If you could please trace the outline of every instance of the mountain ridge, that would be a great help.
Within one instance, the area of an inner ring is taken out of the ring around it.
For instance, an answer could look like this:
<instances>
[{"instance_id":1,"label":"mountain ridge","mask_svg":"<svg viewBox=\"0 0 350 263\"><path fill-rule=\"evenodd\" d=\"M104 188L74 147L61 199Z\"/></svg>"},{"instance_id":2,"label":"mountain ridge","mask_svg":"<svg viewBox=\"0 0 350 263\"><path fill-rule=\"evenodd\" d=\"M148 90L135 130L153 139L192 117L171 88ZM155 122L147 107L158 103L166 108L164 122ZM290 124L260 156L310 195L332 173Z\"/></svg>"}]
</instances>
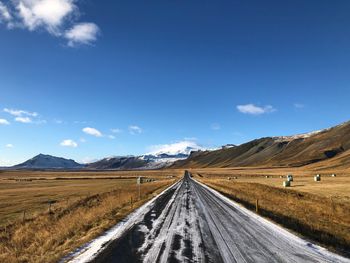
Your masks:
<instances>
[{"instance_id":1,"label":"mountain ridge","mask_svg":"<svg viewBox=\"0 0 350 263\"><path fill-rule=\"evenodd\" d=\"M325 161L344 153L350 150L350 122L348 121L336 126L319 131L291 136L287 136L265 137L253 140L235 147L228 148L224 148L209 152L207 151L193 155L185 160L175 162L170 168L212 168L241 167L298 167L320 162ZM341 160L346 163L344 157Z\"/></svg>"}]
</instances>

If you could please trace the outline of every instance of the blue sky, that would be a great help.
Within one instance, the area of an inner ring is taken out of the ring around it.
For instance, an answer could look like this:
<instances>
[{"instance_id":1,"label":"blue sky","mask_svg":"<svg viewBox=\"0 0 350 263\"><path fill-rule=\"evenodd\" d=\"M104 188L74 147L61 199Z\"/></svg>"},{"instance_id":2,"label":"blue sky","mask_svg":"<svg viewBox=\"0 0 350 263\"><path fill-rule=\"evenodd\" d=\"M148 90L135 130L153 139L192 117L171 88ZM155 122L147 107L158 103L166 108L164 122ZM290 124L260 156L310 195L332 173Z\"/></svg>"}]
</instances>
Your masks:
<instances>
[{"instance_id":1,"label":"blue sky","mask_svg":"<svg viewBox=\"0 0 350 263\"><path fill-rule=\"evenodd\" d=\"M298 1L177 1L33 0L0 0L0 165L8 165L20 162L41 152L83 161L114 155L139 154L152 150L154 146L188 140L206 147L214 147L229 143L239 144L258 137L296 134L324 128L349 120L350 76L350 1Z\"/></svg>"}]
</instances>

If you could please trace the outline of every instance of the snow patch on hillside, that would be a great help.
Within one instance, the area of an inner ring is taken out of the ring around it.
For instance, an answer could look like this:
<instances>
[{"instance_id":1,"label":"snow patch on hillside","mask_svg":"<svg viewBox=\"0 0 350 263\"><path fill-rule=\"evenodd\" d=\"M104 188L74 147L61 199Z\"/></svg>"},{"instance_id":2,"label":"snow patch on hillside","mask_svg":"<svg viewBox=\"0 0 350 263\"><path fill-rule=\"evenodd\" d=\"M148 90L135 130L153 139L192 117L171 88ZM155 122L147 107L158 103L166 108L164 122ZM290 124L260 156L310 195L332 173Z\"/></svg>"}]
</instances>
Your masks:
<instances>
[{"instance_id":1,"label":"snow patch on hillside","mask_svg":"<svg viewBox=\"0 0 350 263\"><path fill-rule=\"evenodd\" d=\"M184 140L186 141L175 142L177 143L167 144L157 145L151 146L152 151L144 155L150 155L157 156L164 155L173 156L182 155L186 155L188 156L192 151L205 150L205 149L193 141L188 141Z\"/></svg>"}]
</instances>

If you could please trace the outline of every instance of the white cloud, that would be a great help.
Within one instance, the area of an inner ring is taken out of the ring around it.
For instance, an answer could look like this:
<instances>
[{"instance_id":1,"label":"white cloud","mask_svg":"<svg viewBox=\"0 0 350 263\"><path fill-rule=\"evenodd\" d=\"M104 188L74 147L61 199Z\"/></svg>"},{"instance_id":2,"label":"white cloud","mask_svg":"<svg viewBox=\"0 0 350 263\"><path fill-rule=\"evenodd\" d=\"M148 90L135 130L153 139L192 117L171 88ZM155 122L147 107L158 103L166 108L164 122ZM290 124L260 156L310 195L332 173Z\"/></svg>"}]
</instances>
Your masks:
<instances>
[{"instance_id":1,"label":"white cloud","mask_svg":"<svg viewBox=\"0 0 350 263\"><path fill-rule=\"evenodd\" d=\"M255 115L259 115L267 113L270 113L276 111L276 109L270 105L269 105L262 107L257 106L253 104L248 104L244 105L237 105L237 110L242 113L247 114Z\"/></svg>"},{"instance_id":2,"label":"white cloud","mask_svg":"<svg viewBox=\"0 0 350 263\"><path fill-rule=\"evenodd\" d=\"M16 116L15 121L23 123L32 123L32 119L28 117L17 117Z\"/></svg>"},{"instance_id":3,"label":"white cloud","mask_svg":"<svg viewBox=\"0 0 350 263\"><path fill-rule=\"evenodd\" d=\"M67 140L64 140L59 144L64 147L69 147L76 148L78 145L76 142L70 139L65 139Z\"/></svg>"},{"instance_id":4,"label":"white cloud","mask_svg":"<svg viewBox=\"0 0 350 263\"><path fill-rule=\"evenodd\" d=\"M97 137L101 137L103 136L101 132L98 130L94 128L88 127L86 127L82 129L83 132L89 135L91 135Z\"/></svg>"},{"instance_id":5,"label":"white cloud","mask_svg":"<svg viewBox=\"0 0 350 263\"><path fill-rule=\"evenodd\" d=\"M0 119L0 125L9 125L10 123L5 119Z\"/></svg>"},{"instance_id":6,"label":"white cloud","mask_svg":"<svg viewBox=\"0 0 350 263\"><path fill-rule=\"evenodd\" d=\"M81 159L79 163L86 164L98 161L99 159L91 157L86 157L82 159Z\"/></svg>"},{"instance_id":7,"label":"white cloud","mask_svg":"<svg viewBox=\"0 0 350 263\"><path fill-rule=\"evenodd\" d=\"M108 135L108 138L110 139L114 139L117 138L113 135Z\"/></svg>"},{"instance_id":8,"label":"white cloud","mask_svg":"<svg viewBox=\"0 0 350 263\"><path fill-rule=\"evenodd\" d=\"M220 130L221 128L220 124L216 123L212 123L214 124L211 124L211 129L214 130Z\"/></svg>"},{"instance_id":9,"label":"white cloud","mask_svg":"<svg viewBox=\"0 0 350 263\"><path fill-rule=\"evenodd\" d=\"M12 16L9 11L7 7L8 6L5 6L1 1L0 4L0 22L4 21L8 22L12 20Z\"/></svg>"},{"instance_id":10,"label":"white cloud","mask_svg":"<svg viewBox=\"0 0 350 263\"><path fill-rule=\"evenodd\" d=\"M91 43L96 41L98 33L99 33L99 29L97 25L93 23L80 23L75 25L70 29L65 32L64 36L68 41L68 45L72 47L73 47L80 44L91 44Z\"/></svg>"},{"instance_id":11,"label":"white cloud","mask_svg":"<svg viewBox=\"0 0 350 263\"><path fill-rule=\"evenodd\" d=\"M113 133L121 133L122 131L122 130L117 128L115 129L114 129L109 130Z\"/></svg>"},{"instance_id":12,"label":"white cloud","mask_svg":"<svg viewBox=\"0 0 350 263\"><path fill-rule=\"evenodd\" d=\"M129 131L129 133L133 135L140 134L144 131L140 128L141 127L134 125L132 125L128 127Z\"/></svg>"},{"instance_id":13,"label":"white cloud","mask_svg":"<svg viewBox=\"0 0 350 263\"><path fill-rule=\"evenodd\" d=\"M36 112L31 112L23 110L14 109L4 108L3 111L17 117L26 116L37 117L38 115L38 113Z\"/></svg>"},{"instance_id":14,"label":"white cloud","mask_svg":"<svg viewBox=\"0 0 350 263\"><path fill-rule=\"evenodd\" d=\"M8 148L13 148L14 147L13 144L6 144L5 147Z\"/></svg>"},{"instance_id":15,"label":"white cloud","mask_svg":"<svg viewBox=\"0 0 350 263\"><path fill-rule=\"evenodd\" d=\"M41 26L45 27L50 33L57 34L59 27L69 15L73 13L76 8L72 0L20 0L16 6L18 13L22 20L24 25L31 31Z\"/></svg>"},{"instance_id":16,"label":"white cloud","mask_svg":"<svg viewBox=\"0 0 350 263\"><path fill-rule=\"evenodd\" d=\"M78 0L12 0L7 7L0 1L0 22L6 22L8 28L16 28L25 29L32 31L43 29L50 33L51 35L65 39L68 41L68 46L73 46L77 44L89 44L97 39L99 29L97 25L93 23L76 23L76 22L80 12L76 4Z\"/></svg>"}]
</instances>

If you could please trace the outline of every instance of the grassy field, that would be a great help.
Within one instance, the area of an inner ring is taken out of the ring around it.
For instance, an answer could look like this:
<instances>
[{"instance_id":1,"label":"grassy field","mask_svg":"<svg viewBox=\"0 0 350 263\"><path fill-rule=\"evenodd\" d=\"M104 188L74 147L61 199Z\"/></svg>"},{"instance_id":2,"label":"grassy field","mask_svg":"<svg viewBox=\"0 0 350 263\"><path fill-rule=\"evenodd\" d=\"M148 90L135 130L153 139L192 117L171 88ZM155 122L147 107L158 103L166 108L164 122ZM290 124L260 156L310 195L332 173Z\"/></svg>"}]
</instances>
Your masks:
<instances>
[{"instance_id":1,"label":"grassy field","mask_svg":"<svg viewBox=\"0 0 350 263\"><path fill-rule=\"evenodd\" d=\"M15 172L1 172L0 180L0 262L55 262L62 256L100 234L115 224L136 208L164 189L183 175L181 171L99 172L90 172L86 173L80 172ZM139 175L156 180L141 185L141 198L139 201L139 194L136 179Z\"/></svg>"},{"instance_id":2,"label":"grassy field","mask_svg":"<svg viewBox=\"0 0 350 263\"><path fill-rule=\"evenodd\" d=\"M256 207L256 200L258 200L258 213L286 227L334 250L343 253L350 250L350 176L346 176L344 172L338 170L337 177L329 177L330 173L322 171L320 183L313 180L314 171L309 171L298 169L265 169L261 170L237 169L200 169L198 170L192 170L194 177L203 182L250 209L255 211ZM294 180L292 183L292 187L284 188L281 183L287 178L280 178L279 175L286 175L290 173L294 175Z\"/></svg>"}]
</instances>

